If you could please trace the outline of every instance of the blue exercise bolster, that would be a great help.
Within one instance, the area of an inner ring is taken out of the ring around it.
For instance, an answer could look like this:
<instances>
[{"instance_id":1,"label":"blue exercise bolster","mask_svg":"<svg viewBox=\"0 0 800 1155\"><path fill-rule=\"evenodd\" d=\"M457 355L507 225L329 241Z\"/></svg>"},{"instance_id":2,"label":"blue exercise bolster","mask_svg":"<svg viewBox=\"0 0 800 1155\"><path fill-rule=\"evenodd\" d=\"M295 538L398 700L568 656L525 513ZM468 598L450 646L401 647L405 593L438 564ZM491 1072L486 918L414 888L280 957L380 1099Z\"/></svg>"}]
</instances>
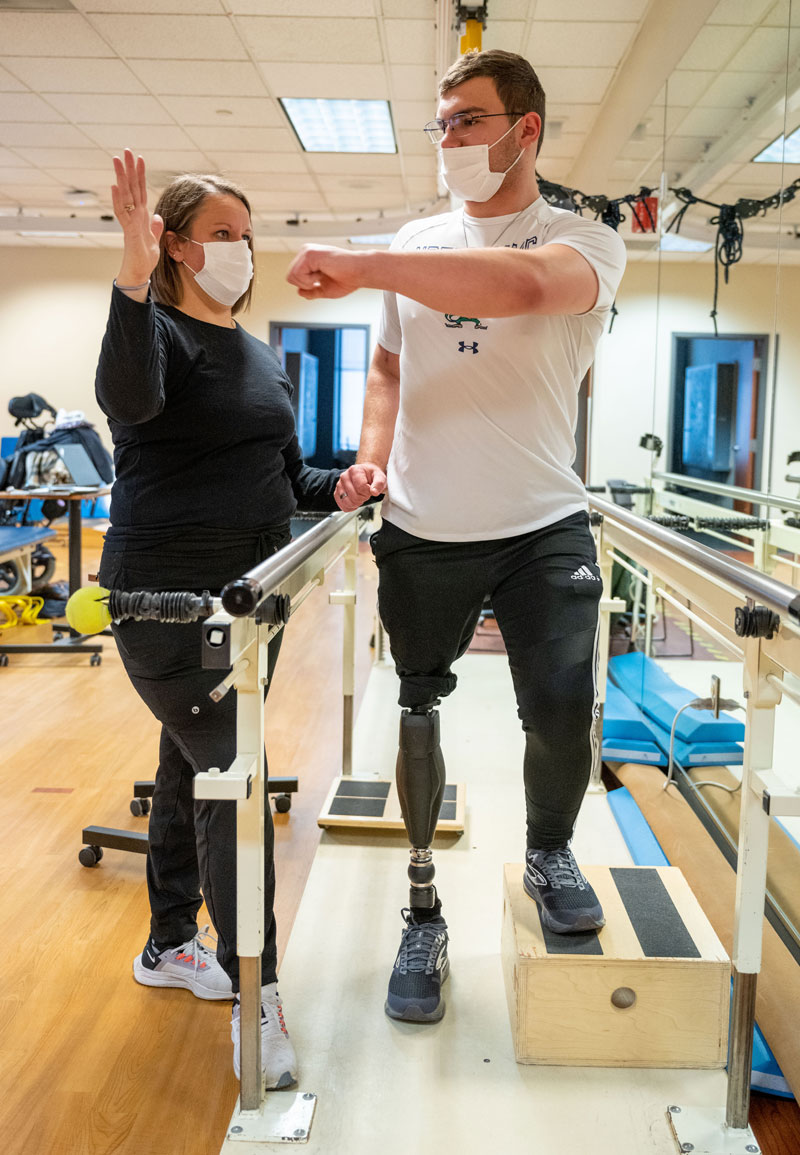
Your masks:
<instances>
[{"instance_id":1,"label":"blue exercise bolster","mask_svg":"<svg viewBox=\"0 0 800 1155\"><path fill-rule=\"evenodd\" d=\"M631 701L663 729L667 730L667 741L677 711L698 696L675 682L651 659L640 653L630 653L610 658L608 666L609 676ZM682 741L693 745L700 742L737 742L744 740L744 723L723 712L717 720L710 712L687 709L678 720L675 736Z\"/></svg>"},{"instance_id":2,"label":"blue exercise bolster","mask_svg":"<svg viewBox=\"0 0 800 1155\"><path fill-rule=\"evenodd\" d=\"M609 681L606 690L606 699L603 711L603 733L602 756L609 761L628 762L666 766L666 759L658 745L655 725L642 712L619 688Z\"/></svg>"}]
</instances>

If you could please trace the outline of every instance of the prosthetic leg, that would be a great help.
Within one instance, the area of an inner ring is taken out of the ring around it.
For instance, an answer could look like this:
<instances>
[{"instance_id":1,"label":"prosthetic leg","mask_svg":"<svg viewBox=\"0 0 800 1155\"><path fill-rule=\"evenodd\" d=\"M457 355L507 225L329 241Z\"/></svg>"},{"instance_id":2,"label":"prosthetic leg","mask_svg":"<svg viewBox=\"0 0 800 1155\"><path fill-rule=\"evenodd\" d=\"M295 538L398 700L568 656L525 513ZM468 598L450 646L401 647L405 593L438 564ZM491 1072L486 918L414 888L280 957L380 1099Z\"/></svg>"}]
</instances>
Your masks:
<instances>
[{"instance_id":1,"label":"prosthetic leg","mask_svg":"<svg viewBox=\"0 0 800 1155\"><path fill-rule=\"evenodd\" d=\"M445 767L440 745L440 727L437 700L427 705L403 711L401 716L399 746L396 770L396 782L402 815L411 845L408 873L410 884L409 904L413 911L432 911L436 904L436 892L433 882L435 870L430 846L434 836L445 787Z\"/></svg>"}]
</instances>

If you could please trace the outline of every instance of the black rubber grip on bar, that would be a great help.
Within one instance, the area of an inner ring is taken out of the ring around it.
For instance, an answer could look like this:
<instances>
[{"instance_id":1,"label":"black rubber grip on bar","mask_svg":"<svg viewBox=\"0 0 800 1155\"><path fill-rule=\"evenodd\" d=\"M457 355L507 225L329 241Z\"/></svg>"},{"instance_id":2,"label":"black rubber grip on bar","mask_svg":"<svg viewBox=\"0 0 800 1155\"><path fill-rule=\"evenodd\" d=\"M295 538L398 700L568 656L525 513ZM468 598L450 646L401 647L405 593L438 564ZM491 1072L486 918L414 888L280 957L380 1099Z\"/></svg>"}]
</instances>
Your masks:
<instances>
[{"instance_id":1,"label":"black rubber grip on bar","mask_svg":"<svg viewBox=\"0 0 800 1155\"><path fill-rule=\"evenodd\" d=\"M229 583L223 588L221 596L222 604L225 611L235 617L248 616L254 612L258 604L261 590L258 583L248 579L240 578Z\"/></svg>"}]
</instances>

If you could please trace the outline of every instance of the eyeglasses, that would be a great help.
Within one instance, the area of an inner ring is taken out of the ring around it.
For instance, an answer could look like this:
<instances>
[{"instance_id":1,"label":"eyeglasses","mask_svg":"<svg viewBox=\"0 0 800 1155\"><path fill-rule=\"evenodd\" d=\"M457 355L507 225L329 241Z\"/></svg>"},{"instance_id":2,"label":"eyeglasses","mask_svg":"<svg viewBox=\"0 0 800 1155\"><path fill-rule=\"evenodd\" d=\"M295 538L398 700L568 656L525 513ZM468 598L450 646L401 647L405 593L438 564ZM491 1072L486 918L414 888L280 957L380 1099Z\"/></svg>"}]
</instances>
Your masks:
<instances>
[{"instance_id":1,"label":"eyeglasses","mask_svg":"<svg viewBox=\"0 0 800 1155\"><path fill-rule=\"evenodd\" d=\"M509 117L526 115L523 112L508 112L489 114L457 113L447 119L437 118L427 123L424 127L424 131L432 143L439 143L444 137L448 128L456 138L466 136L482 119L499 116Z\"/></svg>"}]
</instances>

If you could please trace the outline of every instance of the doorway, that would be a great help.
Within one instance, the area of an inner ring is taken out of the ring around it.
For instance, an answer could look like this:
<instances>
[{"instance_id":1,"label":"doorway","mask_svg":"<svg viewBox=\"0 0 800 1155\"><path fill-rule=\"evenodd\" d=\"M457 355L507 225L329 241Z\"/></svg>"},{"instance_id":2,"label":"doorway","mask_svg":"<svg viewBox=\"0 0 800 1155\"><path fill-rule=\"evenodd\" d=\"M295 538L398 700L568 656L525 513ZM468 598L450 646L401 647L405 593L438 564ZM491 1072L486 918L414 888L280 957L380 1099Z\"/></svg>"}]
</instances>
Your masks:
<instances>
[{"instance_id":1,"label":"doorway","mask_svg":"<svg viewBox=\"0 0 800 1155\"><path fill-rule=\"evenodd\" d=\"M366 325L347 325L333 326L270 322L269 343L278 355L294 386L293 401L301 446L306 463L319 468L345 468L355 460L360 436L370 340L370 327Z\"/></svg>"},{"instance_id":2,"label":"doorway","mask_svg":"<svg viewBox=\"0 0 800 1155\"><path fill-rule=\"evenodd\" d=\"M765 382L769 339L766 335L732 334L716 337L700 334L673 334L672 376L667 470L687 476L752 489L760 489L764 438ZM749 514L752 506L747 502L704 493L703 499Z\"/></svg>"}]
</instances>

